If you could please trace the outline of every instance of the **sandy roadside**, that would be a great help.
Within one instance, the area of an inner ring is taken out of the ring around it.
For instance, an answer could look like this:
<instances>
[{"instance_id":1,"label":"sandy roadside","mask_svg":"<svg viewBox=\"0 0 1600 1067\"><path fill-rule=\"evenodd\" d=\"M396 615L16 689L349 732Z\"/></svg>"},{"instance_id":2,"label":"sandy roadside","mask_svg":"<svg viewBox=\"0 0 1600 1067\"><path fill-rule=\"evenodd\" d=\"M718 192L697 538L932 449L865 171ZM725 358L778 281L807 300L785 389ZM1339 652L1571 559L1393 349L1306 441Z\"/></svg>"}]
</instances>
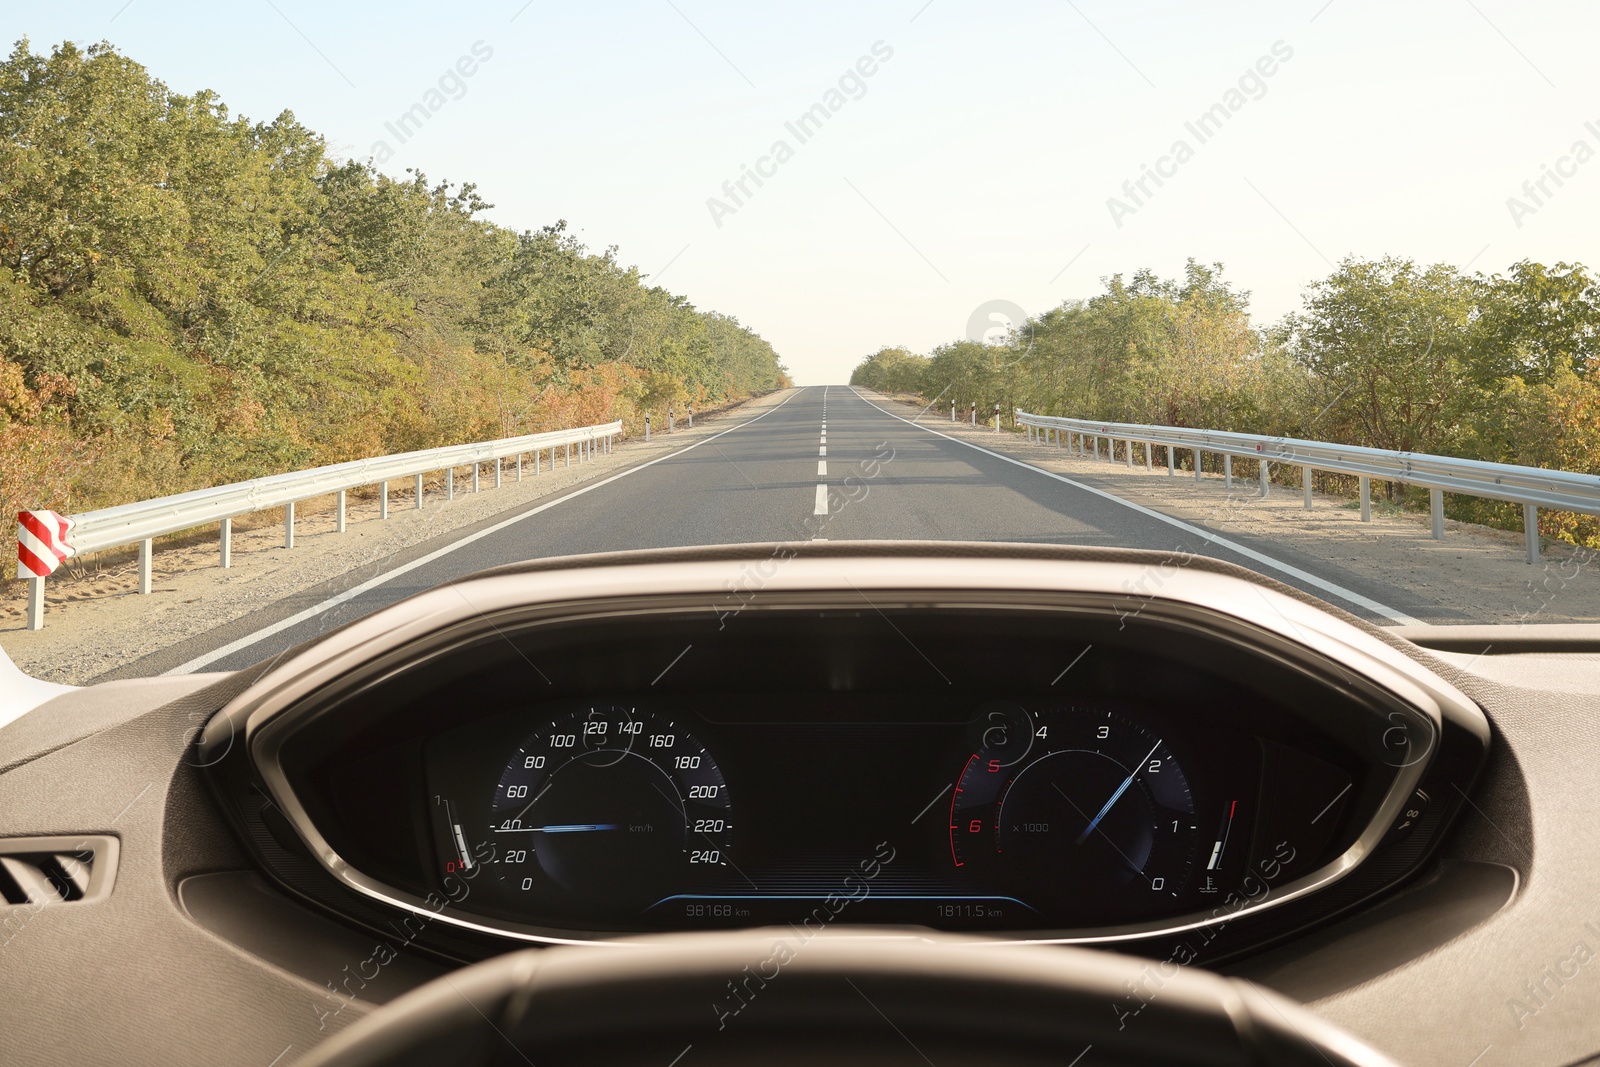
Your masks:
<instances>
[{"instance_id":1,"label":"sandy roadside","mask_svg":"<svg viewBox=\"0 0 1600 1067\"><path fill-rule=\"evenodd\" d=\"M130 552L104 553L62 569L48 581L46 622L42 631L25 630L25 582L10 582L0 603L0 644L19 668L40 679L78 685L141 657L227 623L278 600L361 567L377 565L395 553L435 537L510 512L721 432L784 401L792 391L779 391L710 415L696 415L695 427L619 442L611 455L597 455L590 463L549 468L547 456L537 477L527 456L520 483L509 463L496 490L493 469L485 466L479 493L472 493L470 467L456 471L454 500L446 500L441 479L430 482L418 511L410 481L391 487L389 520L380 521L376 490L349 494L346 533L334 532L334 498L318 498L297 503L295 549L285 549L281 508L235 520L232 568L220 569L216 527L157 542L152 595L138 595L137 563Z\"/></svg>"},{"instance_id":2,"label":"sandy roadside","mask_svg":"<svg viewBox=\"0 0 1600 1067\"><path fill-rule=\"evenodd\" d=\"M950 421L947 409L921 413L920 424L1075 479L1135 503L1219 532L1251 535L1348 568L1386 586L1406 590L1438 606L1421 621L1439 623L1600 622L1600 553L1562 543L1546 544L1540 566L1525 562L1521 534L1447 520L1443 542L1431 539L1427 516L1375 504L1372 522L1362 523L1355 500L1316 492L1308 512L1299 489L1274 485L1266 501L1238 480L1230 493L1220 475L1207 474L1198 485L1189 471L1169 477L1165 468L1126 467L1120 453L1116 463L1075 456L1052 445L1030 443L1026 435ZM861 394L906 419L918 417L922 405L860 389Z\"/></svg>"}]
</instances>

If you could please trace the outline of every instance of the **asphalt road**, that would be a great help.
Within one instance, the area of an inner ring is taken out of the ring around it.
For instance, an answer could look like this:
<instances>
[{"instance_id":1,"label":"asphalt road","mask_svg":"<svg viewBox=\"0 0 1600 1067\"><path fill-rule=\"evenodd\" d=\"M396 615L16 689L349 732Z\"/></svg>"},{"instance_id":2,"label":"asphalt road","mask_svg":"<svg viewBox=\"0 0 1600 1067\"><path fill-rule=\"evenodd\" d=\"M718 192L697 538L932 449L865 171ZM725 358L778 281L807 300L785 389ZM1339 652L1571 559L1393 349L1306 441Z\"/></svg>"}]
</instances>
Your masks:
<instances>
[{"instance_id":1,"label":"asphalt road","mask_svg":"<svg viewBox=\"0 0 1600 1067\"><path fill-rule=\"evenodd\" d=\"M845 386L800 389L781 405L700 443L577 489L536 510L524 508L418 547L373 571L352 573L117 670L118 677L243 667L435 584L492 566L533 558L645 548L812 539L945 539L1115 546L1210 555L1247 565L1382 623L1426 612L1426 604L1408 603L1402 590L1380 586L1340 567L1263 541L1231 537L1161 516L1071 480L916 426L871 404Z\"/></svg>"}]
</instances>

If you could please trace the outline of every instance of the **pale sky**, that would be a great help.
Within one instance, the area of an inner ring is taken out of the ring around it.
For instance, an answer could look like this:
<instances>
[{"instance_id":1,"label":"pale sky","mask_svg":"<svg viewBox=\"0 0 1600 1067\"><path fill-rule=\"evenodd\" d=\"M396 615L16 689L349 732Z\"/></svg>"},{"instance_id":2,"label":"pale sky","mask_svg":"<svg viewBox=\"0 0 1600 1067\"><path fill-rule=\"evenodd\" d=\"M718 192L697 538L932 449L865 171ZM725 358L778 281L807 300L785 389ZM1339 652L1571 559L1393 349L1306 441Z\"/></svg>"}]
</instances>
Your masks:
<instances>
[{"instance_id":1,"label":"pale sky","mask_svg":"<svg viewBox=\"0 0 1600 1067\"><path fill-rule=\"evenodd\" d=\"M801 384L844 381L859 358L887 343L923 350L963 335L976 306L1004 299L1033 314L1099 290L1101 277L1147 267L1176 276L1186 257L1223 262L1264 323L1298 307L1303 289L1345 256L1397 255L1499 272L1520 258L1600 264L1600 158L1571 156L1578 140L1600 151L1600 78L1590 53L1600 34L1600 4L1573 2L1330 0L1213 3L904 1L758 5L711 0L622 0L588 3L345 3L304 0L90 0L53 5L0 1L7 42L110 41L178 92L214 88L234 111L263 121L288 108L349 157L394 150L382 169L477 182L498 223L523 230L565 218L594 250L609 247L700 307L730 313L771 341ZM815 104L838 107L803 143L787 126ZM768 176L735 206L722 187L759 163ZM387 128L417 103L435 110L403 143ZM1220 103L1228 116L1203 141L1185 126ZM1169 174L1131 200L1122 189L1148 166ZM1546 181L1537 203L1521 190L1548 166L1567 175ZM489 58L450 73L475 47ZM1136 209L1113 219L1111 196ZM1510 196L1535 209L1513 219ZM1192 152L1164 161L1181 139ZM780 140L790 152L762 163Z\"/></svg>"}]
</instances>

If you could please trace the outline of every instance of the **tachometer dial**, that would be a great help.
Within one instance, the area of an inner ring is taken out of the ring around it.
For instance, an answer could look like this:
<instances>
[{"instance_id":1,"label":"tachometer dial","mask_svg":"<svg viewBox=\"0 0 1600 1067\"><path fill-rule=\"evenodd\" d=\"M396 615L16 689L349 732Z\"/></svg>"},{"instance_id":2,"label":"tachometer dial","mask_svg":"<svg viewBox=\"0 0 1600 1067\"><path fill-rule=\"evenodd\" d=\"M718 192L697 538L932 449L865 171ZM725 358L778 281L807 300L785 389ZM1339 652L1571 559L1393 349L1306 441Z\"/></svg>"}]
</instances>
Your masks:
<instances>
[{"instance_id":1,"label":"tachometer dial","mask_svg":"<svg viewBox=\"0 0 1600 1067\"><path fill-rule=\"evenodd\" d=\"M954 865L1001 874L1024 898L1075 901L1133 914L1184 891L1192 874L1198 834L1194 803L1184 772L1161 738L1140 724L1113 711L1079 707L1030 713L1032 742L1024 758L1016 759L1014 742L1002 753L981 748L970 756L957 784L951 808L950 843Z\"/></svg>"},{"instance_id":2,"label":"tachometer dial","mask_svg":"<svg viewBox=\"0 0 1600 1067\"><path fill-rule=\"evenodd\" d=\"M569 714L535 730L516 751L497 784L491 811L490 837L498 843L492 867L507 894L532 904L559 900L564 908L611 913L641 910L665 896L692 887L727 864L732 832L731 810L723 775L699 741L674 723L642 710L617 706L597 706Z\"/></svg>"}]
</instances>

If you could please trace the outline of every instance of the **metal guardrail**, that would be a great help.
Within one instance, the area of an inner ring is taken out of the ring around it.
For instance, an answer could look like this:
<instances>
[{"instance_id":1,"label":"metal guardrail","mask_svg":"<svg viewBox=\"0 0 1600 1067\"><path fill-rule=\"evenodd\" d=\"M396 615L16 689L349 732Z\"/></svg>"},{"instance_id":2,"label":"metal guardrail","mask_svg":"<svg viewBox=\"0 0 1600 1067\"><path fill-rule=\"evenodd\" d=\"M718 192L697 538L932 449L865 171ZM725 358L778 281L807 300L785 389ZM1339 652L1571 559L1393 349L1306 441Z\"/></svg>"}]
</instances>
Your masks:
<instances>
[{"instance_id":1,"label":"metal guardrail","mask_svg":"<svg viewBox=\"0 0 1600 1067\"><path fill-rule=\"evenodd\" d=\"M153 538L219 522L220 526L220 564L231 568L232 520L237 516L279 507L285 508L285 548L294 547L296 501L337 494L336 531L345 532L347 490L379 484L380 518L389 518L389 481L415 477L415 507L423 508L424 474L446 471L445 498L453 499L455 468L471 465L474 492L478 491L482 465L493 462L496 488L502 483L503 459L516 457L515 478L522 480L524 456L532 454L537 476L543 452L549 450L551 470L556 466L556 449L565 449L566 463L584 462L598 453L609 453L623 423L617 422L358 460L121 505L71 516L73 527L67 540L76 555L135 544L140 544L140 593L151 593ZM43 628L45 578L29 578L27 625L31 631Z\"/></svg>"},{"instance_id":2,"label":"metal guardrail","mask_svg":"<svg viewBox=\"0 0 1600 1067\"><path fill-rule=\"evenodd\" d=\"M1101 439L1107 442L1107 459L1114 461L1117 442L1123 442L1126 463L1133 464L1133 444L1144 444L1146 467L1152 466L1155 447L1165 448L1169 476L1176 473L1176 450L1192 451L1196 481L1202 476L1200 457L1204 452L1222 455L1228 488L1233 486L1232 459L1243 458L1259 461L1258 488L1264 498L1269 492L1271 464L1302 467L1305 507L1312 507L1311 472L1320 471L1358 476L1362 521L1371 521L1370 484L1373 479L1430 489L1431 534L1436 540L1444 537L1443 494L1447 492L1520 504L1523 509L1528 562L1537 563L1541 555L1536 514L1540 508L1600 516L1600 475L1297 439L1155 425L1113 423L1035 415L1017 409L1016 420L1035 441L1049 442L1098 457Z\"/></svg>"}]
</instances>

